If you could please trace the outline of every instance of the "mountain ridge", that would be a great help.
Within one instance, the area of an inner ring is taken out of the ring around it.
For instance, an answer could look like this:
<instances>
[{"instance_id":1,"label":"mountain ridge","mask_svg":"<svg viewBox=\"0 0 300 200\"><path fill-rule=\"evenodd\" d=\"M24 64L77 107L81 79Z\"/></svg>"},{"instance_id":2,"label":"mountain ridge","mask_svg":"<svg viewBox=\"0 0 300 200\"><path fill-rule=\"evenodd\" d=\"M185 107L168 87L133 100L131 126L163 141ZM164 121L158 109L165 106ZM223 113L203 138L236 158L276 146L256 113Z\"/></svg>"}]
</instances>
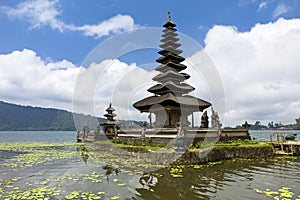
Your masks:
<instances>
[{"instance_id":1,"label":"mountain ridge","mask_svg":"<svg viewBox=\"0 0 300 200\"><path fill-rule=\"evenodd\" d=\"M98 117L97 118L90 115L79 114L70 112L65 110L53 108L47 108L28 106L19 105L2 101L0 101L0 131L22 131L26 130L35 131L48 131L52 130L54 131L58 130L63 131L75 131L78 126L80 130L84 123L88 123L92 130L98 125L97 120L101 121L105 119ZM76 123L73 123L75 119Z\"/></svg>"}]
</instances>

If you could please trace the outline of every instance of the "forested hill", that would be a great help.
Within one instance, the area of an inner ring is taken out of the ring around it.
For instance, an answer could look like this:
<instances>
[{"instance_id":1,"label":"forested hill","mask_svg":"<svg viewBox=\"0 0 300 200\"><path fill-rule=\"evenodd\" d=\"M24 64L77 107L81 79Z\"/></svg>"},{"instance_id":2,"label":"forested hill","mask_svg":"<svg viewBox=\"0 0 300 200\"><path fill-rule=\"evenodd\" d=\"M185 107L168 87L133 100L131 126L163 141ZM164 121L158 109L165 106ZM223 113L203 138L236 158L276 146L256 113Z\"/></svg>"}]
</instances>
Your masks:
<instances>
[{"instance_id":1,"label":"forested hill","mask_svg":"<svg viewBox=\"0 0 300 200\"><path fill-rule=\"evenodd\" d=\"M7 103L0 101L0 130L66 130L76 130L73 117L73 113L63 110L48 108L43 108L27 106L23 106ZM75 114L75 118L80 125L79 127L83 126L85 122L89 123L90 127L93 128L98 124L97 120L93 117L87 115L79 114ZM100 117L98 120L102 120Z\"/></svg>"}]
</instances>

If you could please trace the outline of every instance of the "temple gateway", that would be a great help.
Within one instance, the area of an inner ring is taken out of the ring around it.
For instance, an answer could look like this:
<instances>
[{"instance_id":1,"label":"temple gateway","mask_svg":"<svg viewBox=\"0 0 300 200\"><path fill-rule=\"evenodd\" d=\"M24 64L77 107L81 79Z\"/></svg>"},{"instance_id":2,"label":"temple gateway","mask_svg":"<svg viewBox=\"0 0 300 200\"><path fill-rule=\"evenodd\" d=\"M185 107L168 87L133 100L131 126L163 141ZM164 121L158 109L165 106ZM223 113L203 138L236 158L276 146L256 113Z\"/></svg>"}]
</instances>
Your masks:
<instances>
[{"instance_id":1,"label":"temple gateway","mask_svg":"<svg viewBox=\"0 0 300 200\"><path fill-rule=\"evenodd\" d=\"M161 41L163 43L160 45L161 49L158 53L161 55L156 61L161 64L154 70L161 72L151 80L158 82L159 83L146 90L154 95L146 98L145 98L133 104L133 106L141 112L155 113L156 121L153 123L156 128L174 128L180 125L184 126L189 126L188 116L194 112L202 111L211 106L211 103L201 99L188 95L189 91L190 92L196 89L184 81L190 78L188 74L180 72L188 67L181 63L186 59L179 55L183 52L178 48L182 45L177 42L179 41L175 23L171 20L170 13L168 13L168 21L163 26L164 28Z\"/></svg>"}]
</instances>

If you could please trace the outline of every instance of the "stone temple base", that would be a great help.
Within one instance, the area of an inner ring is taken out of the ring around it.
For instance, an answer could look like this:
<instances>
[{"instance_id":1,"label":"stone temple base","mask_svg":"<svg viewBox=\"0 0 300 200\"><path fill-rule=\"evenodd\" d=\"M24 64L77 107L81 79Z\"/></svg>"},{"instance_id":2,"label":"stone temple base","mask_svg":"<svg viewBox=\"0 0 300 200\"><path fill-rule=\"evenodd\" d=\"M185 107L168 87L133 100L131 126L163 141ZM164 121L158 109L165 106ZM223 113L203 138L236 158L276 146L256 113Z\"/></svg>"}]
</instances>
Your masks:
<instances>
[{"instance_id":1,"label":"stone temple base","mask_svg":"<svg viewBox=\"0 0 300 200\"><path fill-rule=\"evenodd\" d=\"M129 139L147 138L152 140L158 143L168 143L173 140L179 137L184 137L187 142L191 143L196 143L200 141L223 141L230 140L247 139L251 139L248 129L244 128L221 129L221 133L216 129L212 129L210 128L206 129L202 128L198 129L189 128L181 132L175 128L162 128L160 129L147 129L143 131L142 129L138 129L118 130L116 136L120 139L126 139L131 140ZM107 139L111 139L115 136L112 134L108 135L102 134L98 135L91 131L84 139L81 133L78 134L77 139L80 142L90 142Z\"/></svg>"}]
</instances>

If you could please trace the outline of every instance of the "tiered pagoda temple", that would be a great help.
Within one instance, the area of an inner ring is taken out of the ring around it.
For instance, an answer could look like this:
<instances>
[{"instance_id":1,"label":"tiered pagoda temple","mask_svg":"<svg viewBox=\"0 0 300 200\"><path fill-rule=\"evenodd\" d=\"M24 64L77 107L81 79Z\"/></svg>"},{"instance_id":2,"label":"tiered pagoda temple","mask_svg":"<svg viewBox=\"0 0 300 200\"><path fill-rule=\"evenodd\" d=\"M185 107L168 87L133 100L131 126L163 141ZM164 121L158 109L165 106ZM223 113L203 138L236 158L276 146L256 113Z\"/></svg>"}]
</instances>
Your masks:
<instances>
[{"instance_id":1,"label":"tiered pagoda temple","mask_svg":"<svg viewBox=\"0 0 300 200\"><path fill-rule=\"evenodd\" d=\"M107 113L103 115L106 117L106 120L105 120L99 125L103 127L104 134L109 138L114 137L116 133L117 129L119 129L119 121L114 119L114 117L117 115L113 112L116 110L112 107L112 103L110 103L108 108L106 110Z\"/></svg>"},{"instance_id":2,"label":"tiered pagoda temple","mask_svg":"<svg viewBox=\"0 0 300 200\"><path fill-rule=\"evenodd\" d=\"M196 89L183 81L187 80L191 77L188 74L181 72L187 68L187 66L181 63L186 59L180 55L183 51L178 48L182 45L178 43L179 40L175 23L171 20L170 13L168 13L168 21L163 26L164 28L161 41L162 43L160 46L161 50L157 52L161 55L156 61L161 64L154 70L161 72L151 80L158 82L158 83L147 90L155 95L143 99L133 104L133 106L141 112L149 112L155 114L156 121L153 123L155 128L174 128L181 124L181 126L188 126L188 116L194 112L202 111L211 106L211 103L187 94Z\"/></svg>"},{"instance_id":3,"label":"tiered pagoda temple","mask_svg":"<svg viewBox=\"0 0 300 200\"><path fill-rule=\"evenodd\" d=\"M188 68L182 62L186 59L179 55L183 52L179 47L181 46L176 28L176 24L171 20L170 13L168 13L168 21L163 25L164 29L162 35L160 49L158 52L161 56L156 60L160 65L154 69L160 73L151 79L158 83L147 90L153 95L140 100L132 105L141 112L147 112L155 115L155 122L151 125L151 118L150 121L150 128L142 127L137 129L131 127L119 129L120 125L119 121L114 119L115 115L111 102L105 113L106 120L99 124L103 127L104 135L109 139L116 137L126 139L144 138L145 136L156 142L163 142L167 143L171 140L181 140L184 135L184 143L188 146L191 142L196 143L204 140L251 139L249 134L248 127L229 129L221 129L218 120L212 118L212 127L208 128L208 119L207 112L204 112L201 119L201 127L197 128L193 127L189 128L188 116L196 112L202 112L211 106L211 103L196 97L189 95L195 88L184 82L191 77L183 71ZM85 140L84 133L78 132L77 140L85 142L94 140ZM93 139L95 140L104 138L100 136Z\"/></svg>"}]
</instances>

